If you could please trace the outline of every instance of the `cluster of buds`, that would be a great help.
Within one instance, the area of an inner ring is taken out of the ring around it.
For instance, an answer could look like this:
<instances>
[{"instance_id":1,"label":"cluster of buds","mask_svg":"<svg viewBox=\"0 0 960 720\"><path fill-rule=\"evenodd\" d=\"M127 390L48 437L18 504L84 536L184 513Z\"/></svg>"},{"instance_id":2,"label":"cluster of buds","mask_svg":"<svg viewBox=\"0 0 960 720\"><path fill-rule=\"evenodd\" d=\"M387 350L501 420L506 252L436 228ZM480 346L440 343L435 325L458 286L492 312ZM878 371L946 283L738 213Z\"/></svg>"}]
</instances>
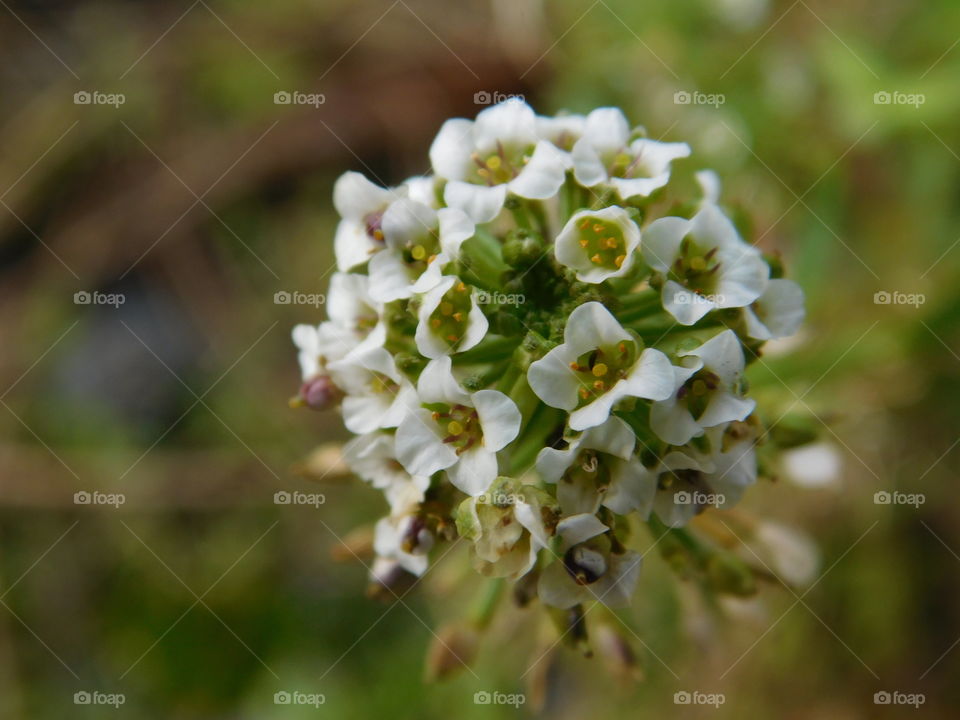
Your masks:
<instances>
[{"instance_id":1,"label":"cluster of buds","mask_svg":"<svg viewBox=\"0 0 960 720\"><path fill-rule=\"evenodd\" d=\"M697 172L703 196L684 203L670 197L672 165L691 155L688 145L650 140L616 108L600 108L588 114L540 117L524 102L512 100L483 110L475 120L451 119L444 124L429 150L433 173L386 189L351 171L337 180L333 198L341 219L335 238L337 270L327 296L328 321L294 328L304 382L299 402L318 409L338 407L353 438L344 449L345 460L356 475L384 492L390 511L375 527L373 581L386 584L425 573L432 556L457 537L469 543L478 573L517 581L518 592L554 608L570 609L595 600L612 607L629 603L641 570L641 556L630 545L629 529L644 521L658 535L681 527L708 508L730 508L758 478L756 446L764 431L744 379L745 366L758 356L763 342L795 333L804 317L804 295L797 284L782 277L782 265L745 241L719 206L716 175ZM705 568L732 588L746 585L737 568L722 556L706 558ZM674 535L663 547L680 554L689 535Z\"/></svg>"}]
</instances>

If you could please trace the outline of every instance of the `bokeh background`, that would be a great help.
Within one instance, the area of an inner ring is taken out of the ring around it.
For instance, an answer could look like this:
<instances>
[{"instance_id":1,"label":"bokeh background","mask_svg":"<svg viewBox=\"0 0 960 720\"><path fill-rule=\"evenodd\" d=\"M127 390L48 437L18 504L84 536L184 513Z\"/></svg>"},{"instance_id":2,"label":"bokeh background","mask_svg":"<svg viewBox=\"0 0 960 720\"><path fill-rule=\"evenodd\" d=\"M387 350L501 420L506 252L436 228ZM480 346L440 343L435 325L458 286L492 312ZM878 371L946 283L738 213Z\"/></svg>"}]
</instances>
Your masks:
<instances>
[{"instance_id":1,"label":"bokeh background","mask_svg":"<svg viewBox=\"0 0 960 720\"><path fill-rule=\"evenodd\" d=\"M438 718L643 716L824 718L957 717L960 659L960 507L957 502L960 340L960 5L952 1L694 0L687 2L492 0L109 2L2 2L0 14L0 698L3 718ZM424 684L424 658L438 628L461 618L481 586L458 547L397 604L365 598L365 570L339 542L386 511L377 493L344 477L331 452L309 453L344 439L337 418L286 407L300 380L288 332L294 323L320 321L323 308L274 303L277 291L323 292L332 268L332 183L349 168L388 184L428 170L426 151L443 118L475 115L487 101L519 93L543 113L619 104L654 137L689 141L696 151L682 173L713 166L724 179L723 198L750 240L781 256L808 293L809 320L801 336L751 368L750 380L770 421L787 415L818 430L822 444L749 494L738 517L767 519L809 536L820 558L804 588L769 581L754 600L712 604L649 553L633 609L606 623L632 646L638 664L631 669L557 645L538 613L504 608L480 646L473 665L441 683ZM874 705L877 691L924 693L922 708ZM121 708L75 706L74 692L123 693ZM321 708L275 705L278 690L324 694ZM677 691L724 693L718 709L674 704ZM474 704L477 691L526 694L523 708ZM321 507L275 505L280 490L324 494ZM125 494L120 507L74 504L80 491ZM923 493L923 505L877 505L876 491ZM123 293L122 306L76 304L75 292ZM317 106L276 104L275 92L323 94ZM118 106L76 103L77 92L124 95ZM914 304L877 303L882 291L924 296Z\"/></svg>"}]
</instances>

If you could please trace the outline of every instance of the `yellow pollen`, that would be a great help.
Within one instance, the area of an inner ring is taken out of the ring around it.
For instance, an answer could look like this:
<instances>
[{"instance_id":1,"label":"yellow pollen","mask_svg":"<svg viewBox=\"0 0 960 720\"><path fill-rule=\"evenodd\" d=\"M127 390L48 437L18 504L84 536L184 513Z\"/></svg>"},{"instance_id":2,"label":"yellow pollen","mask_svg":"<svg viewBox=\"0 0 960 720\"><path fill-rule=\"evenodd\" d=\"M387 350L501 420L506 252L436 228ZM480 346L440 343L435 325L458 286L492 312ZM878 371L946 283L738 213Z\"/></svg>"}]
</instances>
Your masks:
<instances>
[{"instance_id":1,"label":"yellow pollen","mask_svg":"<svg viewBox=\"0 0 960 720\"><path fill-rule=\"evenodd\" d=\"M458 336L454 334L451 334L447 335L447 340L452 343L457 341L458 340Z\"/></svg>"},{"instance_id":2,"label":"yellow pollen","mask_svg":"<svg viewBox=\"0 0 960 720\"><path fill-rule=\"evenodd\" d=\"M422 260L426 255L426 249L421 245L417 245L412 248L411 253L412 257L416 260Z\"/></svg>"},{"instance_id":3,"label":"yellow pollen","mask_svg":"<svg viewBox=\"0 0 960 720\"><path fill-rule=\"evenodd\" d=\"M460 292L464 292L467 290L466 285L462 282L461 282L456 286L456 290Z\"/></svg>"},{"instance_id":4,"label":"yellow pollen","mask_svg":"<svg viewBox=\"0 0 960 720\"><path fill-rule=\"evenodd\" d=\"M615 249L618 245L618 241L613 237L608 237L605 241L605 246L610 249Z\"/></svg>"},{"instance_id":5,"label":"yellow pollen","mask_svg":"<svg viewBox=\"0 0 960 720\"><path fill-rule=\"evenodd\" d=\"M620 255L615 258L614 263L617 268L621 267L625 261L626 257L625 255Z\"/></svg>"},{"instance_id":6,"label":"yellow pollen","mask_svg":"<svg viewBox=\"0 0 960 720\"><path fill-rule=\"evenodd\" d=\"M598 234L602 232L604 228L602 224L597 223L593 225L593 231Z\"/></svg>"},{"instance_id":7,"label":"yellow pollen","mask_svg":"<svg viewBox=\"0 0 960 720\"><path fill-rule=\"evenodd\" d=\"M494 170L498 169L501 165L501 158L497 155L492 155L487 159L486 163L488 168Z\"/></svg>"},{"instance_id":8,"label":"yellow pollen","mask_svg":"<svg viewBox=\"0 0 960 720\"><path fill-rule=\"evenodd\" d=\"M432 414L432 419L435 421L439 421L440 415L440 413L436 411L435 410Z\"/></svg>"},{"instance_id":9,"label":"yellow pollen","mask_svg":"<svg viewBox=\"0 0 960 720\"><path fill-rule=\"evenodd\" d=\"M590 393L589 392L586 388L582 387L581 387L579 391L580 396L584 399L588 398Z\"/></svg>"},{"instance_id":10,"label":"yellow pollen","mask_svg":"<svg viewBox=\"0 0 960 720\"><path fill-rule=\"evenodd\" d=\"M618 350L622 353L626 353L626 346L624 342L621 342L618 346Z\"/></svg>"},{"instance_id":11,"label":"yellow pollen","mask_svg":"<svg viewBox=\"0 0 960 720\"><path fill-rule=\"evenodd\" d=\"M384 235L382 231L383 230L377 229L373 231L373 236L376 240L381 241L384 239Z\"/></svg>"},{"instance_id":12,"label":"yellow pollen","mask_svg":"<svg viewBox=\"0 0 960 720\"><path fill-rule=\"evenodd\" d=\"M579 226L581 230L586 230L590 225L590 220L588 219L584 219L580 226Z\"/></svg>"},{"instance_id":13,"label":"yellow pollen","mask_svg":"<svg viewBox=\"0 0 960 720\"><path fill-rule=\"evenodd\" d=\"M463 318L463 314L460 312L454 312L452 316L455 321L459 323L460 322L462 322Z\"/></svg>"},{"instance_id":14,"label":"yellow pollen","mask_svg":"<svg viewBox=\"0 0 960 720\"><path fill-rule=\"evenodd\" d=\"M580 367L577 362L571 362L569 365L570 368L575 371L579 371Z\"/></svg>"},{"instance_id":15,"label":"yellow pollen","mask_svg":"<svg viewBox=\"0 0 960 720\"><path fill-rule=\"evenodd\" d=\"M453 305L449 302L442 302L440 305L440 311L442 315L446 316L450 316L454 311Z\"/></svg>"},{"instance_id":16,"label":"yellow pollen","mask_svg":"<svg viewBox=\"0 0 960 720\"><path fill-rule=\"evenodd\" d=\"M490 176L490 172L488 169L484 168L480 168L476 171L478 175L484 178L486 178Z\"/></svg>"},{"instance_id":17,"label":"yellow pollen","mask_svg":"<svg viewBox=\"0 0 960 720\"><path fill-rule=\"evenodd\" d=\"M436 258L436 255L430 255L427 259L427 264L429 264L433 262Z\"/></svg>"},{"instance_id":18,"label":"yellow pollen","mask_svg":"<svg viewBox=\"0 0 960 720\"><path fill-rule=\"evenodd\" d=\"M600 264L602 262L602 258L599 254L595 254L595 255L591 257L591 261L596 264Z\"/></svg>"},{"instance_id":19,"label":"yellow pollen","mask_svg":"<svg viewBox=\"0 0 960 720\"><path fill-rule=\"evenodd\" d=\"M605 390L605 384L602 380L598 380L593 383L594 390L595 389L601 391Z\"/></svg>"},{"instance_id":20,"label":"yellow pollen","mask_svg":"<svg viewBox=\"0 0 960 720\"><path fill-rule=\"evenodd\" d=\"M454 420L447 424L447 430L450 435L457 436L461 435L464 431L463 426L459 422Z\"/></svg>"},{"instance_id":21,"label":"yellow pollen","mask_svg":"<svg viewBox=\"0 0 960 720\"><path fill-rule=\"evenodd\" d=\"M592 374L596 377L600 378L607 374L609 368L603 363L597 363L592 370Z\"/></svg>"},{"instance_id":22,"label":"yellow pollen","mask_svg":"<svg viewBox=\"0 0 960 720\"><path fill-rule=\"evenodd\" d=\"M705 382L701 380L697 380L693 384L692 389L693 395L701 396L705 394L707 390L707 387Z\"/></svg>"},{"instance_id":23,"label":"yellow pollen","mask_svg":"<svg viewBox=\"0 0 960 720\"><path fill-rule=\"evenodd\" d=\"M441 320L438 318L432 318L431 321L431 325L434 329L439 328L441 324Z\"/></svg>"},{"instance_id":24,"label":"yellow pollen","mask_svg":"<svg viewBox=\"0 0 960 720\"><path fill-rule=\"evenodd\" d=\"M581 239L580 238L579 243L581 247L586 248L588 244L588 240L586 239Z\"/></svg>"},{"instance_id":25,"label":"yellow pollen","mask_svg":"<svg viewBox=\"0 0 960 720\"><path fill-rule=\"evenodd\" d=\"M700 256L696 256L690 260L690 266L692 270L698 271L702 271L706 269L707 264L704 258Z\"/></svg>"}]
</instances>

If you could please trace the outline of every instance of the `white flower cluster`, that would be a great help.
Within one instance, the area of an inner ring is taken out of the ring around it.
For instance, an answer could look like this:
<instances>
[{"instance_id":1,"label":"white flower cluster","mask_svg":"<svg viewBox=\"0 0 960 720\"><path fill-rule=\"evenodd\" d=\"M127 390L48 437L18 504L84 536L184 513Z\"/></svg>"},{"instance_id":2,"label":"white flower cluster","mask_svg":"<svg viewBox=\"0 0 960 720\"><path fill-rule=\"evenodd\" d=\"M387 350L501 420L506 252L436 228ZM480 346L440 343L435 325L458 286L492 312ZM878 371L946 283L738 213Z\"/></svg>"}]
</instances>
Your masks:
<instances>
[{"instance_id":1,"label":"white flower cluster","mask_svg":"<svg viewBox=\"0 0 960 720\"><path fill-rule=\"evenodd\" d=\"M717 181L711 172L698 174L707 196L693 209L662 217L673 162L691 155L687 144L651 141L615 108L600 108L585 116L540 117L524 102L513 100L483 110L475 120L453 119L445 122L429 151L434 173L388 190L351 171L337 180L333 200L342 218L334 239L338 270L330 284L327 322L293 329L304 379L298 402L317 409L340 406L346 427L357 435L344 450L354 473L385 493L391 512L376 525L374 580L388 584L405 573L423 574L432 548L459 536L472 543L476 567L482 574L523 580L547 604L565 609L594 598L612 606L628 603L640 571L640 555L626 547L629 514L676 529L709 506L730 507L757 478L756 443L761 433L743 375L746 361L764 341L795 333L804 316L802 291L738 233L716 203Z\"/></svg>"}]
</instances>

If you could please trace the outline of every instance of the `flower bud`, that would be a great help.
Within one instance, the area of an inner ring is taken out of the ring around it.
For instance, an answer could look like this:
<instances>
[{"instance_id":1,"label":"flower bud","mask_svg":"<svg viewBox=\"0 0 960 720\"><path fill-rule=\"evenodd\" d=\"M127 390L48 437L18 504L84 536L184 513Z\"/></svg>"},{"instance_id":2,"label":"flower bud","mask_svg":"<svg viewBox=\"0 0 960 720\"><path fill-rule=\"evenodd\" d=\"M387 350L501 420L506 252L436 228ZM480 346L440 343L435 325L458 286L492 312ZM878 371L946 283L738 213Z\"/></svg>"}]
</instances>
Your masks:
<instances>
[{"instance_id":1,"label":"flower bud","mask_svg":"<svg viewBox=\"0 0 960 720\"><path fill-rule=\"evenodd\" d=\"M327 375L317 375L302 384L298 396L291 401L291 407L305 406L314 410L326 410L335 406L341 400L342 392Z\"/></svg>"},{"instance_id":2,"label":"flower bud","mask_svg":"<svg viewBox=\"0 0 960 720\"><path fill-rule=\"evenodd\" d=\"M475 658L479 639L476 632L467 625L459 624L452 624L441 628L435 635L428 650L425 667L425 679L430 682L444 679L469 666Z\"/></svg>"}]
</instances>

